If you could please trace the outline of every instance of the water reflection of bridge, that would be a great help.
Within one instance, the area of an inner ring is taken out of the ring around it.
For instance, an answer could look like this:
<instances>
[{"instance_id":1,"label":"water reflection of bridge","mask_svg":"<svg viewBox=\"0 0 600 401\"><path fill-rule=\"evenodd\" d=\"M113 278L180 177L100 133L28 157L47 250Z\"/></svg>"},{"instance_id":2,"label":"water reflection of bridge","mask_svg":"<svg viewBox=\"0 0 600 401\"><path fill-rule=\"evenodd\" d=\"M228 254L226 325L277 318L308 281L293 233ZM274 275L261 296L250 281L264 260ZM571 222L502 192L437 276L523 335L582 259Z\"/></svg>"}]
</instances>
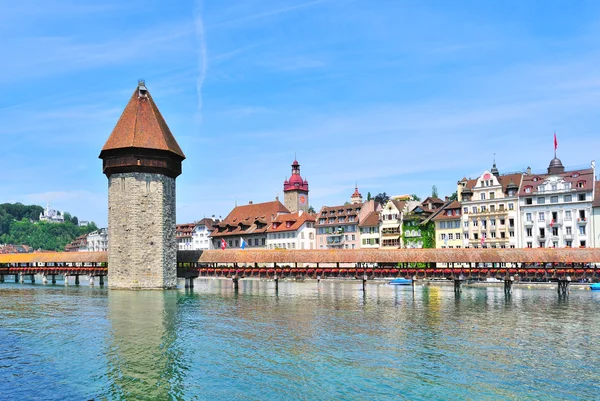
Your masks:
<instances>
[{"instance_id":1,"label":"water reflection of bridge","mask_svg":"<svg viewBox=\"0 0 600 401\"><path fill-rule=\"evenodd\" d=\"M525 279L549 280L569 276L574 280L587 279L597 281L600 277L596 266L600 259L600 249L591 248L575 249L469 249L312 250L234 250L178 251L177 275L181 278L210 277L303 277L365 277L371 278L386 277L450 278L460 276L472 279L517 275ZM57 276L75 276L78 283L79 276L99 277L102 281L109 271L106 252L74 252L70 253L45 253L0 255L0 282L8 275L13 275L18 279L28 275L33 280L35 275L49 276L53 279Z\"/></svg>"}]
</instances>

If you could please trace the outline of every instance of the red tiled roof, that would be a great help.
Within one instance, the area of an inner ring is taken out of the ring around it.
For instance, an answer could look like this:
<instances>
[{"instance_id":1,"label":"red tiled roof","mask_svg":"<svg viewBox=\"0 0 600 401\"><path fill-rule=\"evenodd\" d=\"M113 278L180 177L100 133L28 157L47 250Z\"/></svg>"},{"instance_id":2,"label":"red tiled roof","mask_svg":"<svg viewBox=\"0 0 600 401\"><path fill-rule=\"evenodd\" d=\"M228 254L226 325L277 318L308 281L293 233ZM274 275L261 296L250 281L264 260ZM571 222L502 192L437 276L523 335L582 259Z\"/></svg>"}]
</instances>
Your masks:
<instances>
[{"instance_id":1,"label":"red tiled roof","mask_svg":"<svg viewBox=\"0 0 600 401\"><path fill-rule=\"evenodd\" d=\"M202 219L196 223L196 226L201 225L205 225L208 231L209 229L209 231L213 230L214 225L220 222L219 221L218 219L206 218L204 218Z\"/></svg>"},{"instance_id":2,"label":"red tiled roof","mask_svg":"<svg viewBox=\"0 0 600 401\"><path fill-rule=\"evenodd\" d=\"M372 211L359 223L359 227L363 227L378 226L379 224L379 212L377 211Z\"/></svg>"},{"instance_id":3,"label":"red tiled roof","mask_svg":"<svg viewBox=\"0 0 600 401\"><path fill-rule=\"evenodd\" d=\"M195 225L194 223L188 223L184 224L180 224L176 225L176 238L192 237L192 233L194 229Z\"/></svg>"},{"instance_id":4,"label":"red tiled roof","mask_svg":"<svg viewBox=\"0 0 600 401\"><path fill-rule=\"evenodd\" d=\"M537 187L545 181L549 176L558 176L566 182L571 183L571 191L592 191L592 186L594 182L594 176L592 168L574 171L573 170L558 174L534 174L523 176L523 183L520 188L519 196L530 196L538 193ZM584 182L584 188L576 188L576 184L582 181ZM524 191L527 187L531 187L531 192L528 193ZM574 178L573 175L577 175Z\"/></svg>"},{"instance_id":5,"label":"red tiled roof","mask_svg":"<svg viewBox=\"0 0 600 401\"><path fill-rule=\"evenodd\" d=\"M461 219L461 203L455 200L441 208L441 211L435 215L432 219L436 221L443 220L452 220ZM445 213L449 210L457 211L455 215L449 216Z\"/></svg>"},{"instance_id":6,"label":"red tiled roof","mask_svg":"<svg viewBox=\"0 0 600 401\"><path fill-rule=\"evenodd\" d=\"M229 236L265 233L268 227L278 214L284 213L288 214L289 210L278 200L276 201L244 205L235 207L223 221L214 225L215 229L211 235L214 238Z\"/></svg>"},{"instance_id":7,"label":"red tiled roof","mask_svg":"<svg viewBox=\"0 0 600 401\"><path fill-rule=\"evenodd\" d=\"M147 92L147 96L139 96L140 89L140 85L138 85L123 112L111 134L104 146L102 151L112 150L126 148L139 148L169 151L185 158L184 154L172 134L165 121L153 100L149 92Z\"/></svg>"},{"instance_id":8,"label":"red tiled roof","mask_svg":"<svg viewBox=\"0 0 600 401\"><path fill-rule=\"evenodd\" d=\"M315 222L315 217L305 212L299 213L301 212L295 212L297 213L282 214L278 216L273 220L272 224L268 227L267 232L271 233L274 232L279 232L296 231L307 221L311 222ZM290 224L288 228L288 223Z\"/></svg>"},{"instance_id":9,"label":"red tiled roof","mask_svg":"<svg viewBox=\"0 0 600 401\"><path fill-rule=\"evenodd\" d=\"M316 217L318 219L325 218L328 220L324 223L319 223L317 219L316 226L332 226L342 224L346 224L350 223L355 224L359 222L358 217L361 212L355 209L362 209L364 203L355 203L351 204L330 207L328 206L323 206L319 212ZM348 221L350 216L356 216L353 222ZM328 222L329 218L335 218L335 222L330 223ZM339 221L340 216L344 220Z\"/></svg>"}]
</instances>

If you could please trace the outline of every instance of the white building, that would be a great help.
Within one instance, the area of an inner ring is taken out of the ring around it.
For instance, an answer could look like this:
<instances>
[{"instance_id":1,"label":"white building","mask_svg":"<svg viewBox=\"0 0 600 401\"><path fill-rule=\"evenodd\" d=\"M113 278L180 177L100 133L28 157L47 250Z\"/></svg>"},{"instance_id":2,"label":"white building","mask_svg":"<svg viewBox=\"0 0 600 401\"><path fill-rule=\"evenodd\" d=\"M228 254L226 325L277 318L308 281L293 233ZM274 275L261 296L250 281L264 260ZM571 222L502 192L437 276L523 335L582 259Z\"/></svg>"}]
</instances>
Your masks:
<instances>
[{"instance_id":1,"label":"white building","mask_svg":"<svg viewBox=\"0 0 600 401\"><path fill-rule=\"evenodd\" d=\"M46 209L44 209L41 214L40 212L39 220L42 221L56 223L64 223L64 218L63 213L57 210L51 209L48 202Z\"/></svg>"},{"instance_id":2,"label":"white building","mask_svg":"<svg viewBox=\"0 0 600 401\"><path fill-rule=\"evenodd\" d=\"M108 232L107 228L101 228L101 229L91 232L87 235L87 251L92 252L108 251Z\"/></svg>"},{"instance_id":3,"label":"white building","mask_svg":"<svg viewBox=\"0 0 600 401\"><path fill-rule=\"evenodd\" d=\"M484 171L482 175L475 179L468 179L464 178L458 182L457 192L458 200L462 205L463 247L484 248L516 248L519 242L518 237L519 233L518 226L518 192L521 185L523 173L500 174L494 161L492 169Z\"/></svg>"},{"instance_id":4,"label":"white building","mask_svg":"<svg viewBox=\"0 0 600 401\"><path fill-rule=\"evenodd\" d=\"M519 195L520 217L521 247L533 248L544 247L590 247L595 245L592 205L594 200L595 190L595 162L591 161L591 167L577 170L566 171L559 159L555 157L550 163L546 174L528 174L524 176L523 182Z\"/></svg>"},{"instance_id":5,"label":"white building","mask_svg":"<svg viewBox=\"0 0 600 401\"><path fill-rule=\"evenodd\" d=\"M266 245L267 249L316 249L316 240L315 217L306 212L300 210L295 213L281 214L277 216L267 230Z\"/></svg>"},{"instance_id":6,"label":"white building","mask_svg":"<svg viewBox=\"0 0 600 401\"><path fill-rule=\"evenodd\" d=\"M178 250L193 250L192 243L192 233L194 229L195 225L194 223L189 223L185 224L176 224L176 239L178 246Z\"/></svg>"},{"instance_id":7,"label":"white building","mask_svg":"<svg viewBox=\"0 0 600 401\"><path fill-rule=\"evenodd\" d=\"M359 222L360 242L360 249L376 249L380 247L380 238L379 227L380 223L379 218L379 212L378 210L372 211L363 219Z\"/></svg>"},{"instance_id":8,"label":"white building","mask_svg":"<svg viewBox=\"0 0 600 401\"><path fill-rule=\"evenodd\" d=\"M192 250L207 250L214 249L213 244L209 236L213 232L215 224L220 221L212 218L204 218L196 223L194 227L191 235L192 241Z\"/></svg>"}]
</instances>

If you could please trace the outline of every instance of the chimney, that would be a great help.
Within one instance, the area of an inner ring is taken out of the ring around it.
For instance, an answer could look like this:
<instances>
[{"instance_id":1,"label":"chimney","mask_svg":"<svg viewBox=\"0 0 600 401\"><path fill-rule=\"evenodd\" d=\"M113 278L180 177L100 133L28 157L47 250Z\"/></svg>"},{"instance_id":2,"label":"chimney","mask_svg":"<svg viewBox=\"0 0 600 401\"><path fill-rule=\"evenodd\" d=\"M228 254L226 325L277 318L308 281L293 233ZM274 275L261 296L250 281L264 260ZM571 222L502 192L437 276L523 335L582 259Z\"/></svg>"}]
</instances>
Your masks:
<instances>
[{"instance_id":1,"label":"chimney","mask_svg":"<svg viewBox=\"0 0 600 401\"><path fill-rule=\"evenodd\" d=\"M252 205L253 203L253 202L251 199L249 202L249 205Z\"/></svg>"}]
</instances>

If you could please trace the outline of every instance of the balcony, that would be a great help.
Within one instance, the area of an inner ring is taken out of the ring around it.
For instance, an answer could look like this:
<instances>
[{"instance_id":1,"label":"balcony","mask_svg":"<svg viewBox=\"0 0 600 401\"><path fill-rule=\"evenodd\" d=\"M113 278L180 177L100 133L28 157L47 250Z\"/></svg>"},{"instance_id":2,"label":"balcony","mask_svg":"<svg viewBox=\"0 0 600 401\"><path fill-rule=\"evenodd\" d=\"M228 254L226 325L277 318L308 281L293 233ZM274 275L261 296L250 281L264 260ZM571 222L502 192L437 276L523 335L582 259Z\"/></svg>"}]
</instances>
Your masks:
<instances>
[{"instance_id":1,"label":"balcony","mask_svg":"<svg viewBox=\"0 0 600 401\"><path fill-rule=\"evenodd\" d=\"M586 225L587 223L587 219L585 218L578 218L577 223L579 225Z\"/></svg>"},{"instance_id":2,"label":"balcony","mask_svg":"<svg viewBox=\"0 0 600 401\"><path fill-rule=\"evenodd\" d=\"M383 229L382 228L381 233L383 236L399 236L400 234L400 230L398 229Z\"/></svg>"},{"instance_id":3,"label":"balcony","mask_svg":"<svg viewBox=\"0 0 600 401\"><path fill-rule=\"evenodd\" d=\"M334 246L342 246L344 243L344 236L341 234L337 235L333 235L326 237L327 245Z\"/></svg>"},{"instance_id":4,"label":"balcony","mask_svg":"<svg viewBox=\"0 0 600 401\"><path fill-rule=\"evenodd\" d=\"M533 225L533 220L526 220L524 223L525 226L528 227L532 227Z\"/></svg>"},{"instance_id":5,"label":"balcony","mask_svg":"<svg viewBox=\"0 0 600 401\"><path fill-rule=\"evenodd\" d=\"M553 227L559 227L563 225L562 219L558 219L556 220L552 220L548 221L547 225Z\"/></svg>"},{"instance_id":6,"label":"balcony","mask_svg":"<svg viewBox=\"0 0 600 401\"><path fill-rule=\"evenodd\" d=\"M565 234L564 237L565 240L571 240L573 239L573 235L571 234Z\"/></svg>"}]
</instances>

